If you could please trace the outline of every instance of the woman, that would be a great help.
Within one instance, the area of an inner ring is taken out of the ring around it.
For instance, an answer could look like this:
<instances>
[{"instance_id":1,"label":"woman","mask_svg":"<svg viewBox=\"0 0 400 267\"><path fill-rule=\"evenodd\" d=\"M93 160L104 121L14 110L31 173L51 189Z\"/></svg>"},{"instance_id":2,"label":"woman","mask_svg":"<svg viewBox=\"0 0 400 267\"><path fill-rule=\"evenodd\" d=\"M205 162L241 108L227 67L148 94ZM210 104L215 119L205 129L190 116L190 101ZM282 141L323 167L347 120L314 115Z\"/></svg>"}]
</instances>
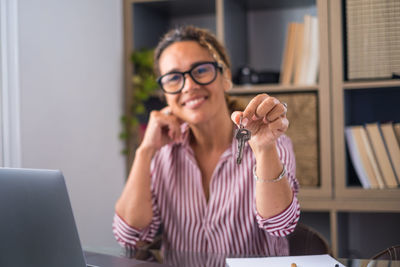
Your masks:
<instances>
[{"instance_id":1,"label":"woman","mask_svg":"<svg viewBox=\"0 0 400 267\"><path fill-rule=\"evenodd\" d=\"M298 186L295 176L295 161L291 140L283 134L287 129L286 106L273 97L263 94L255 96L243 111L230 111L224 94L232 87L229 59L225 50L211 33L188 25L172 30L163 37L155 51L155 71L160 76L158 81L165 95L168 106L160 111L152 111L144 138L137 150L128 181L116 205L116 214L114 218L113 231L120 244L134 249L144 242L151 242L163 223L163 248L181 251L210 252L227 254L256 255L288 255L288 245L284 236L293 231L299 218L299 205L296 197ZM240 121L251 133L251 139L243 145L243 161L237 164L238 141L235 137L235 131Z\"/></svg>"}]
</instances>

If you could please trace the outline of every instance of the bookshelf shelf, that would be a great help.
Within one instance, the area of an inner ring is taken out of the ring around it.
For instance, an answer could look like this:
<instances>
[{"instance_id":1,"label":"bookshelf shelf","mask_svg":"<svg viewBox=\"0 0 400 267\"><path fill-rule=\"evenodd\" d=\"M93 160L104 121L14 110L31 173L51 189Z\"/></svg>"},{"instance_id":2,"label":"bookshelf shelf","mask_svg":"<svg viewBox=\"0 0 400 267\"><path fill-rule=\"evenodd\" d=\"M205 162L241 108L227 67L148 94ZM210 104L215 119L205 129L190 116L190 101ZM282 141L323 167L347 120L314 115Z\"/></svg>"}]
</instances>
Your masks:
<instances>
[{"instance_id":1,"label":"bookshelf shelf","mask_svg":"<svg viewBox=\"0 0 400 267\"><path fill-rule=\"evenodd\" d=\"M398 205L398 201L392 199L380 200L378 201L374 199L367 199L353 198L352 200L346 199L335 200L329 199L322 199L318 198L314 199L300 199L300 203L302 207L311 212L350 212L375 212L379 213L386 212L400 212L400 206Z\"/></svg>"},{"instance_id":2,"label":"bookshelf shelf","mask_svg":"<svg viewBox=\"0 0 400 267\"><path fill-rule=\"evenodd\" d=\"M242 86L235 85L228 93L231 95L252 94L265 93L274 93L295 92L314 92L318 91L319 87L317 85L313 86L300 86L290 85L270 84L260 84L256 85L240 85Z\"/></svg>"},{"instance_id":3,"label":"bookshelf shelf","mask_svg":"<svg viewBox=\"0 0 400 267\"><path fill-rule=\"evenodd\" d=\"M400 80L384 80L380 81L376 81L364 82L366 81L360 82L344 82L343 84L343 88L348 90L359 89L378 88L398 87L400 88Z\"/></svg>"}]
</instances>

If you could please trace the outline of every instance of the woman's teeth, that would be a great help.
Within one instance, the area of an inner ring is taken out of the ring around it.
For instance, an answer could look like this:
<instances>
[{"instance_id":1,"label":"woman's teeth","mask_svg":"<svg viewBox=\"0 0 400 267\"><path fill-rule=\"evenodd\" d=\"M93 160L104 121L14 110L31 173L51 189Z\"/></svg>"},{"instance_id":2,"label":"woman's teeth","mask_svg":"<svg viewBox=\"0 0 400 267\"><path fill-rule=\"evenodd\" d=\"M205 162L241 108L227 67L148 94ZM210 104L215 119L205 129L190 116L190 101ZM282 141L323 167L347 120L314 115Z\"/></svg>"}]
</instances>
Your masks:
<instances>
[{"instance_id":1,"label":"woman's teeth","mask_svg":"<svg viewBox=\"0 0 400 267\"><path fill-rule=\"evenodd\" d=\"M185 105L189 105L190 106L195 105L204 100L204 98L199 98L195 99L192 100L188 101L187 101Z\"/></svg>"}]
</instances>

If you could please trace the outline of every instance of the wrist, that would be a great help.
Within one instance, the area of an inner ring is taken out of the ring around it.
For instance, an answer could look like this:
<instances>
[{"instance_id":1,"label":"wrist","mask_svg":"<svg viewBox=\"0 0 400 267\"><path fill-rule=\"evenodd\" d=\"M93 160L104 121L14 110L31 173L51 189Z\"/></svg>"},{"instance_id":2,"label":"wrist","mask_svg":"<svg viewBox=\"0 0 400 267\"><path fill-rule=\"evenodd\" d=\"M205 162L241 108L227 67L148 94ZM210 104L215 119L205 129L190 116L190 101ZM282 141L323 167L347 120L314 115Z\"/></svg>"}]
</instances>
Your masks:
<instances>
[{"instance_id":1,"label":"wrist","mask_svg":"<svg viewBox=\"0 0 400 267\"><path fill-rule=\"evenodd\" d=\"M135 157L143 157L151 160L156 152L158 150L152 147L144 146L141 145L136 149L135 153Z\"/></svg>"},{"instance_id":2,"label":"wrist","mask_svg":"<svg viewBox=\"0 0 400 267\"><path fill-rule=\"evenodd\" d=\"M253 176L256 182L265 182L274 183L279 181L283 178L286 177L287 172L286 168L284 164L282 164L282 172L276 178L270 179L261 178L257 175L256 170L256 165L254 165L253 170Z\"/></svg>"},{"instance_id":3,"label":"wrist","mask_svg":"<svg viewBox=\"0 0 400 267\"><path fill-rule=\"evenodd\" d=\"M279 158L278 152L276 147L276 143L274 141L273 143L267 146L251 146L253 152L258 163L259 162L264 162L265 160L269 160L275 158Z\"/></svg>"}]
</instances>

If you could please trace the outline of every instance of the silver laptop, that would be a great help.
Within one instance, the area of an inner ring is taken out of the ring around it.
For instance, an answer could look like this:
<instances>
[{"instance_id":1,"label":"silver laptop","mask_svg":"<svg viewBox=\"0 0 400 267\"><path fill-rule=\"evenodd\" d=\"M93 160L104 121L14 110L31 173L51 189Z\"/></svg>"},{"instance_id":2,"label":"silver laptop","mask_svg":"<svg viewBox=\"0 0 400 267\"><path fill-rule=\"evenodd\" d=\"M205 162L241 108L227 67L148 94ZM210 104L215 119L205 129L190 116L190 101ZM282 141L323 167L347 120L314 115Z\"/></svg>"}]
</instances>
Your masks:
<instances>
[{"instance_id":1,"label":"silver laptop","mask_svg":"<svg viewBox=\"0 0 400 267\"><path fill-rule=\"evenodd\" d=\"M149 267L163 267L167 265L90 252L83 253L71 207L64 178L61 172L56 170L24 169L0 168L0 267L98 267L130 267L134 266ZM90 264L85 263L85 255Z\"/></svg>"},{"instance_id":2,"label":"silver laptop","mask_svg":"<svg viewBox=\"0 0 400 267\"><path fill-rule=\"evenodd\" d=\"M0 168L0 266L15 267L51 267L87 267L85 261L66 187L62 173L55 170L44 170L22 169Z\"/></svg>"}]
</instances>

